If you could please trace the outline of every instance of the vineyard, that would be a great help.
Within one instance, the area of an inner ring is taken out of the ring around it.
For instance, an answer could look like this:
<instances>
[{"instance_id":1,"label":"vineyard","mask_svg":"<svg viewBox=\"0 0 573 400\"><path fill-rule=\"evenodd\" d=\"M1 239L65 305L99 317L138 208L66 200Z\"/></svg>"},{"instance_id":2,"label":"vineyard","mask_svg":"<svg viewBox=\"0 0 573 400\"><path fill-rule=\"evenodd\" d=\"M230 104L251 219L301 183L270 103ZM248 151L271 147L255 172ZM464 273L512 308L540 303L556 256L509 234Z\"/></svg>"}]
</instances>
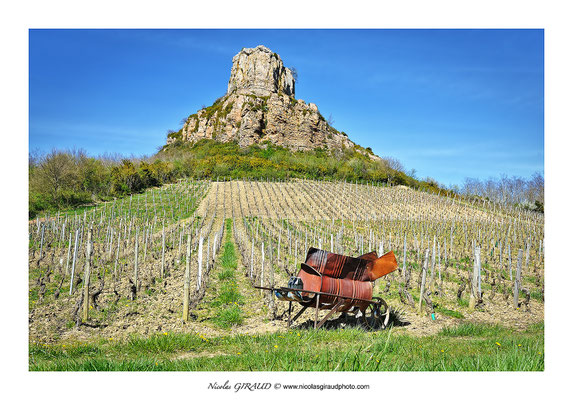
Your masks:
<instances>
[{"instance_id":1,"label":"vineyard","mask_svg":"<svg viewBox=\"0 0 573 400\"><path fill-rule=\"evenodd\" d=\"M390 250L395 253L400 269L376 281L373 295L384 298L391 308L395 328L414 335L427 335L468 322L496 323L519 330L544 320L544 215L494 204L482 199L469 199L427 193L404 187L305 180L270 181L244 180L197 181L188 180L89 208L39 217L29 222L29 329L31 342L54 343L64 340L83 340L94 337L116 340L134 334L192 333L204 338L225 335L229 332L251 334L286 331L287 304L252 286L284 285L297 272L310 246L355 257L374 250L380 255ZM355 324L350 318L334 318L325 327L342 327ZM311 327L311 314L303 315L292 328Z\"/></svg>"}]
</instances>

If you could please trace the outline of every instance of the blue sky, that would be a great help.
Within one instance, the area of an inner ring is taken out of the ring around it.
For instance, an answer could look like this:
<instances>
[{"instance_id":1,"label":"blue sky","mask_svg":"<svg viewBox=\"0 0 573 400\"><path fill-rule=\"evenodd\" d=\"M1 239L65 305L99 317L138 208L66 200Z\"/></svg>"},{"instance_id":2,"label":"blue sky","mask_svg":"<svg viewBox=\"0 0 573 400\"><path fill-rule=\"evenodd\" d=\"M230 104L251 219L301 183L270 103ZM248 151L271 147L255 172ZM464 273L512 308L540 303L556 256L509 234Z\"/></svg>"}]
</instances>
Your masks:
<instances>
[{"instance_id":1,"label":"blue sky","mask_svg":"<svg viewBox=\"0 0 573 400\"><path fill-rule=\"evenodd\" d=\"M502 175L530 177L536 171L544 173L544 39L542 30L30 30L30 112L29 149L45 151L52 149L83 148L90 154L117 153L128 155L150 155L164 143L167 129L179 129L181 120L225 93L234 55L242 48L263 44L280 55L286 66L294 66L299 74L295 97L317 104L324 117L332 116L336 129L347 132L351 140L365 147L371 147L377 155L397 158L408 170L415 169L419 178L431 177L446 185L462 183L465 177L486 178Z\"/></svg>"}]
</instances>

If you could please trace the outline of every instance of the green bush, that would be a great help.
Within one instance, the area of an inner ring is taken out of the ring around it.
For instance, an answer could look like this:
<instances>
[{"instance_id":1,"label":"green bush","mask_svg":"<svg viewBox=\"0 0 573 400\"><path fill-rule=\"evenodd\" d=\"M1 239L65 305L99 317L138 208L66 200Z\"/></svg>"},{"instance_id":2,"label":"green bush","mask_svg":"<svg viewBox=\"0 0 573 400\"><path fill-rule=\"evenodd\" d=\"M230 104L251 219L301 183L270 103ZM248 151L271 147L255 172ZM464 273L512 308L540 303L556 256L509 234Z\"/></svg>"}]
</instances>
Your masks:
<instances>
[{"instance_id":1,"label":"green bush","mask_svg":"<svg viewBox=\"0 0 573 400\"><path fill-rule=\"evenodd\" d=\"M81 151L72 152L55 150L29 164L29 217L34 219L39 213L77 207L93 203L99 200L108 200L114 197L119 197L139 192L149 187L159 186L165 183L173 182L186 174L186 168L182 162L174 163L159 159L137 161L125 159L120 161L104 160L87 156Z\"/></svg>"}]
</instances>

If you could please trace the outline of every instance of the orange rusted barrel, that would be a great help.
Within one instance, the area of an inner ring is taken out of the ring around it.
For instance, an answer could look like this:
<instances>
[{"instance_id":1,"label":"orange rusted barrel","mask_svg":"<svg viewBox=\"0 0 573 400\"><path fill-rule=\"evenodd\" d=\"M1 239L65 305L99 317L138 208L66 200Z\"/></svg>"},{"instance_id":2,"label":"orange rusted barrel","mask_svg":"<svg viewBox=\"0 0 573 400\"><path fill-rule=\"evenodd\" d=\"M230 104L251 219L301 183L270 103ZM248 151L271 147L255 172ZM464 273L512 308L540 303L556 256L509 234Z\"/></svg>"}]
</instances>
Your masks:
<instances>
[{"instance_id":1,"label":"orange rusted barrel","mask_svg":"<svg viewBox=\"0 0 573 400\"><path fill-rule=\"evenodd\" d=\"M380 257L377 256L376 252L367 253L359 257L351 257L329 252L311 247L308 252L305 263L315 269L323 275L341 279L349 279L361 281L373 281L397 269L397 262L393 252L389 252Z\"/></svg>"},{"instance_id":2,"label":"orange rusted barrel","mask_svg":"<svg viewBox=\"0 0 573 400\"><path fill-rule=\"evenodd\" d=\"M368 265L371 261L367 259L355 258L329 252L310 247L305 263L314 268L322 275L342 279L350 279L364 281L369 279L366 271Z\"/></svg>"},{"instance_id":3,"label":"orange rusted barrel","mask_svg":"<svg viewBox=\"0 0 573 400\"><path fill-rule=\"evenodd\" d=\"M316 292L328 293L333 295L321 295L319 307L325 309L332 308L341 298L340 296L353 298L345 301L345 306L339 311L345 311L354 306L366 307L365 301L372 300L372 282L378 278L397 269L397 263L394 254L390 252L379 258L375 251L356 258L333 253L310 247L305 263L301 265L298 275L303 281L303 289Z\"/></svg>"},{"instance_id":4,"label":"orange rusted barrel","mask_svg":"<svg viewBox=\"0 0 573 400\"><path fill-rule=\"evenodd\" d=\"M339 279L323 276L322 279L322 287L321 291L327 293L331 293L336 296L321 296L321 303L337 303L337 296L351 297L362 300L372 300L372 286L371 282L358 281L347 279ZM362 303L357 300L348 300L347 302L348 306L356 306Z\"/></svg>"}]
</instances>

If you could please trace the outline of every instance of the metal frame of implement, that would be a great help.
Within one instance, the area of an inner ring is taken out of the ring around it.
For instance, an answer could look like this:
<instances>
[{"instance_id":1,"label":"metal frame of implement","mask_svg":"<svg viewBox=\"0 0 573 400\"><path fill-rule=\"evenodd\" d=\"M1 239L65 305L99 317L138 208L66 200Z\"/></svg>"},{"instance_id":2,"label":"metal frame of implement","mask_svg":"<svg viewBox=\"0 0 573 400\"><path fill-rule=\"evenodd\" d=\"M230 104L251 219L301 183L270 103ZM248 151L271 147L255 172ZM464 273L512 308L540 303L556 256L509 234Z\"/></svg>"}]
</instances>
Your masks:
<instances>
[{"instance_id":1,"label":"metal frame of implement","mask_svg":"<svg viewBox=\"0 0 573 400\"><path fill-rule=\"evenodd\" d=\"M388 252L379 258L375 251L356 257L351 257L326 251L311 247L308 252L305 262L301 263L301 268L293 281L289 281L288 287L276 287L254 286L254 288L271 291L280 300L289 301L288 320L288 327L309 307L315 308L314 328L319 329L334 312L361 314L364 325L370 329L385 328L389 320L390 310L384 299L372 297L372 283L381 277L397 269L397 261L392 251ZM299 303L304 307L291 320L292 304L293 300ZM326 316L318 321L318 309L329 310Z\"/></svg>"},{"instance_id":2,"label":"metal frame of implement","mask_svg":"<svg viewBox=\"0 0 573 400\"><path fill-rule=\"evenodd\" d=\"M314 329L319 329L333 313L347 305L348 302L357 301L368 305L364 311L360 310L362 313L363 321L369 329L375 329L379 327L387 327L389 320L390 310L386 302L382 298L374 297L370 300L366 300L349 296L337 295L330 293L283 287L272 287L252 286L257 289L268 290L275 294L278 292L285 300L289 301L288 316L288 327L301 316L307 308L315 308L314 325ZM336 300L333 305L321 305L320 300L320 295L325 296L334 297ZM293 300L302 305L302 309L292 318L291 317ZM319 309L326 310L330 310L319 322L318 318L318 313ZM302 296L302 293L314 294L314 297ZM370 308L370 316L367 315L366 310ZM292 297L288 296L288 293L296 294ZM384 307L384 313L381 312L381 307ZM382 322L382 316L384 316L384 320Z\"/></svg>"}]
</instances>

